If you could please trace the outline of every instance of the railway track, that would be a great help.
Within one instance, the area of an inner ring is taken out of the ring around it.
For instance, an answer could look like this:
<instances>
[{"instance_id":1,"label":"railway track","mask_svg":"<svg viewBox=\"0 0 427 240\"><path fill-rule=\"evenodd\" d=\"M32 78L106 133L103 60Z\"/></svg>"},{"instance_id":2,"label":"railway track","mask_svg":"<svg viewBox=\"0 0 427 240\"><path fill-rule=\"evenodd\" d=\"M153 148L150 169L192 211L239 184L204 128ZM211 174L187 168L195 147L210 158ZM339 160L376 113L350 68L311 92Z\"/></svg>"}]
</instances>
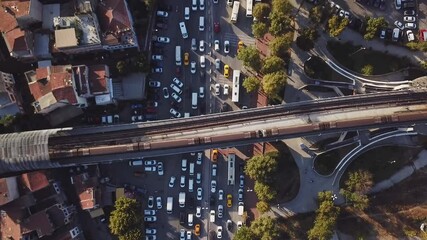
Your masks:
<instances>
[{"instance_id":1,"label":"railway track","mask_svg":"<svg viewBox=\"0 0 427 240\"><path fill-rule=\"evenodd\" d=\"M226 125L272 118L322 112L339 109L359 108L384 105L393 106L407 105L420 103L424 103L427 98L427 91L401 91L394 94L369 94L362 97L346 97L327 99L320 101L308 101L301 104L289 104L257 109L246 111L231 112L219 115L212 115L195 117L190 120L186 119L183 120L163 121L151 123L147 126L117 131L113 131L91 134L59 136L54 136L49 139L49 145L54 148L56 146L62 149L68 146L73 147L80 145L85 146L89 143L92 145L100 145L114 141L121 143L132 142L133 138L154 134L175 132L189 130L199 127L208 127L222 125ZM356 104L355 100L362 101Z\"/></svg>"}]
</instances>

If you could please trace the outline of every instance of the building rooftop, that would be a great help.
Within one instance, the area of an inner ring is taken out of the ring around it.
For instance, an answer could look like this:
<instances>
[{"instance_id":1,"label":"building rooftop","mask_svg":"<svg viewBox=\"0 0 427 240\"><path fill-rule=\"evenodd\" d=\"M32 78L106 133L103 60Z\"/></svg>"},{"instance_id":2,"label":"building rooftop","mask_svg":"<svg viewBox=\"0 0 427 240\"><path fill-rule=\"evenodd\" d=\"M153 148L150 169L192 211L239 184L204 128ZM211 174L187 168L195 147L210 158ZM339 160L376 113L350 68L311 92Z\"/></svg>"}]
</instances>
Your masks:
<instances>
[{"instance_id":1,"label":"building rooftop","mask_svg":"<svg viewBox=\"0 0 427 240\"><path fill-rule=\"evenodd\" d=\"M24 31L19 28L16 28L8 32L4 33L4 37L10 52L14 51L15 52L23 51L27 51L29 48L28 44L26 40L25 35L29 33Z\"/></svg>"},{"instance_id":2,"label":"building rooftop","mask_svg":"<svg viewBox=\"0 0 427 240\"><path fill-rule=\"evenodd\" d=\"M40 171L33 171L35 172L31 172L23 174L21 176L22 183L32 192L34 192L41 189L46 187L49 186L49 182L44 172Z\"/></svg>"},{"instance_id":3,"label":"building rooftop","mask_svg":"<svg viewBox=\"0 0 427 240\"><path fill-rule=\"evenodd\" d=\"M97 203L96 197L100 197L96 195L98 185L99 185L97 177L89 177L88 173L82 173L82 174L74 176L72 176L72 181L75 187L77 193L79 197L81 206L83 210L89 210L94 208Z\"/></svg>"},{"instance_id":4,"label":"building rooftop","mask_svg":"<svg viewBox=\"0 0 427 240\"><path fill-rule=\"evenodd\" d=\"M78 40L76 34L76 32L74 28L66 28L68 29L63 29L55 30L55 47L58 48L76 47L78 44Z\"/></svg>"},{"instance_id":5,"label":"building rooftop","mask_svg":"<svg viewBox=\"0 0 427 240\"><path fill-rule=\"evenodd\" d=\"M105 75L109 74L106 71L107 66L105 65L95 65L89 67L89 83L92 94L97 93L104 93L108 91L107 84L107 79L105 78L109 77Z\"/></svg>"}]
</instances>

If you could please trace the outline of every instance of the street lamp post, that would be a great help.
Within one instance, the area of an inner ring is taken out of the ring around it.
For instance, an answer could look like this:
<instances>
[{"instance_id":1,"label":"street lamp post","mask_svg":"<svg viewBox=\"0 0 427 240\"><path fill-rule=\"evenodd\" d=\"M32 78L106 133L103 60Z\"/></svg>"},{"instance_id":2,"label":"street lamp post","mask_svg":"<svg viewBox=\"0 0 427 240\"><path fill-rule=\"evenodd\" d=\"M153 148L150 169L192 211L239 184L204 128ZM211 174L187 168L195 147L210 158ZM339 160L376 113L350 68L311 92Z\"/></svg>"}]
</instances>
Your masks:
<instances>
[{"instance_id":1,"label":"street lamp post","mask_svg":"<svg viewBox=\"0 0 427 240\"><path fill-rule=\"evenodd\" d=\"M361 47L361 48L350 54L348 55L351 56L363 50L366 50L366 47Z\"/></svg>"}]
</instances>

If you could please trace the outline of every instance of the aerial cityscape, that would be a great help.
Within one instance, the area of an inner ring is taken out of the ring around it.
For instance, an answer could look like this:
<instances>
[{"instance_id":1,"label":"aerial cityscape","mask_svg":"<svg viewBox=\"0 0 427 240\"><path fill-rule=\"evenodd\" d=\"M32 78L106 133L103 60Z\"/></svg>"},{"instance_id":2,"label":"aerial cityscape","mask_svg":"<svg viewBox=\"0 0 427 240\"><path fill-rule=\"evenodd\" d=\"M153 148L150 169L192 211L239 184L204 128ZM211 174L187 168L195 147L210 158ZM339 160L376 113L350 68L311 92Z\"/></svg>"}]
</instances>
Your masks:
<instances>
[{"instance_id":1,"label":"aerial cityscape","mask_svg":"<svg viewBox=\"0 0 427 240\"><path fill-rule=\"evenodd\" d=\"M0 240L198 240L272 240L295 239L323 240L378 239L427 239L427 9L427 2L418 0L201 0L170 1L163 0L2 0L0 15L0 194Z\"/></svg>"}]
</instances>

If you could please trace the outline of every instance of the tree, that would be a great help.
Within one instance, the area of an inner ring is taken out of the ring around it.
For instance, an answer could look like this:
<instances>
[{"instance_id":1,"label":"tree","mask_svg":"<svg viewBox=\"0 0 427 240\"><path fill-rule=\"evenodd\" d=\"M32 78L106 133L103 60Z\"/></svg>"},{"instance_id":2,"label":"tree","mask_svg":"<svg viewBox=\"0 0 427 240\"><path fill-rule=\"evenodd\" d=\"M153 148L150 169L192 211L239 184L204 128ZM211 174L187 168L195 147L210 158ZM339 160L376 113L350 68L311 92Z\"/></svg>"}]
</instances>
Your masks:
<instances>
[{"instance_id":1,"label":"tree","mask_svg":"<svg viewBox=\"0 0 427 240\"><path fill-rule=\"evenodd\" d=\"M262 66L262 62L258 51L255 47L251 46L249 46L245 48L241 49L237 56L238 59L243 61L243 65L249 67L258 72L261 68Z\"/></svg>"},{"instance_id":2,"label":"tree","mask_svg":"<svg viewBox=\"0 0 427 240\"><path fill-rule=\"evenodd\" d=\"M258 181L255 182L254 190L259 200L263 201L264 202L270 202L277 197L277 192L270 187L270 186L265 183Z\"/></svg>"},{"instance_id":3,"label":"tree","mask_svg":"<svg viewBox=\"0 0 427 240\"><path fill-rule=\"evenodd\" d=\"M276 220L270 217L265 217L265 216L257 219L253 221L251 225L251 229L253 233L256 237L257 239L268 240L272 240L279 239L280 233L277 224Z\"/></svg>"},{"instance_id":4,"label":"tree","mask_svg":"<svg viewBox=\"0 0 427 240\"><path fill-rule=\"evenodd\" d=\"M273 0L271 4L272 6L272 11L284 14L285 15L290 15L293 8L291 4L290 4L288 0Z\"/></svg>"},{"instance_id":5,"label":"tree","mask_svg":"<svg viewBox=\"0 0 427 240\"><path fill-rule=\"evenodd\" d=\"M118 63L117 61L116 67L117 71L121 74L126 74L129 70L128 64L124 61L119 61Z\"/></svg>"},{"instance_id":6,"label":"tree","mask_svg":"<svg viewBox=\"0 0 427 240\"><path fill-rule=\"evenodd\" d=\"M258 90L261 84L261 82L257 77L253 76L248 76L250 77L245 78L242 84L242 85L246 90L249 93Z\"/></svg>"},{"instance_id":7,"label":"tree","mask_svg":"<svg viewBox=\"0 0 427 240\"><path fill-rule=\"evenodd\" d=\"M348 25L349 21L347 18L342 18L336 15L333 15L328 21L329 34L333 37L337 37L338 36L343 32L347 25Z\"/></svg>"},{"instance_id":8,"label":"tree","mask_svg":"<svg viewBox=\"0 0 427 240\"><path fill-rule=\"evenodd\" d=\"M368 64L364 66L363 66L361 70L361 73L365 75L372 75L374 70L373 66L369 64Z\"/></svg>"},{"instance_id":9,"label":"tree","mask_svg":"<svg viewBox=\"0 0 427 240\"><path fill-rule=\"evenodd\" d=\"M293 41L293 32L290 32L281 37L277 37L270 42L270 50L272 55L277 56L283 59L286 59L288 56L288 51Z\"/></svg>"},{"instance_id":10,"label":"tree","mask_svg":"<svg viewBox=\"0 0 427 240\"><path fill-rule=\"evenodd\" d=\"M311 27L307 28L303 28L299 30L300 35L301 36L297 37L296 43L299 48L305 51L307 51L313 48L314 46L314 42L319 36L319 35L316 29Z\"/></svg>"},{"instance_id":11,"label":"tree","mask_svg":"<svg viewBox=\"0 0 427 240\"><path fill-rule=\"evenodd\" d=\"M344 182L345 187L339 191L353 207L360 210L363 210L367 208L369 204L369 199L367 195L366 195L372 187L373 183L373 179L372 175L369 171L363 170L359 170L354 172L350 172L348 179Z\"/></svg>"},{"instance_id":12,"label":"tree","mask_svg":"<svg viewBox=\"0 0 427 240\"><path fill-rule=\"evenodd\" d=\"M277 169L278 163L276 159L268 155L257 155L249 159L245 167L245 174L249 176L251 179L265 183L271 182L273 180L272 173L276 173Z\"/></svg>"},{"instance_id":13,"label":"tree","mask_svg":"<svg viewBox=\"0 0 427 240\"><path fill-rule=\"evenodd\" d=\"M418 42L412 41L413 42L409 42L405 45L412 50L417 50L426 52L427 50L427 41L422 41Z\"/></svg>"},{"instance_id":14,"label":"tree","mask_svg":"<svg viewBox=\"0 0 427 240\"><path fill-rule=\"evenodd\" d=\"M318 197L319 207L316 212L316 217L314 222L314 226L308 231L308 240L328 240L332 238L333 233L340 210L340 208L335 206L334 205L332 192L327 191L325 192L319 192Z\"/></svg>"},{"instance_id":15,"label":"tree","mask_svg":"<svg viewBox=\"0 0 427 240\"><path fill-rule=\"evenodd\" d=\"M378 18L369 18L367 22L366 32L365 33L364 38L367 40L372 40L377 34L380 29L380 28L384 28L387 27L388 24L384 17L380 17Z\"/></svg>"},{"instance_id":16,"label":"tree","mask_svg":"<svg viewBox=\"0 0 427 240\"><path fill-rule=\"evenodd\" d=\"M264 75L262 85L264 91L268 97L273 98L275 98L279 97L279 92L283 89L286 84L287 80L287 76L285 72L284 71L280 71L280 72L271 73L271 74Z\"/></svg>"},{"instance_id":17,"label":"tree","mask_svg":"<svg viewBox=\"0 0 427 240\"><path fill-rule=\"evenodd\" d=\"M140 228L134 228L130 230L122 235L119 236L119 240L138 240L143 239L143 234Z\"/></svg>"},{"instance_id":18,"label":"tree","mask_svg":"<svg viewBox=\"0 0 427 240\"><path fill-rule=\"evenodd\" d=\"M264 37L264 36L268 31L268 27L265 23L261 22L257 22L257 23L252 24L252 32L255 38L259 39Z\"/></svg>"},{"instance_id":19,"label":"tree","mask_svg":"<svg viewBox=\"0 0 427 240\"><path fill-rule=\"evenodd\" d=\"M257 3L259 4L255 4L255 5L253 8L253 17L257 18L259 21L264 22L268 17L271 11L270 5L266 3Z\"/></svg>"},{"instance_id":20,"label":"tree","mask_svg":"<svg viewBox=\"0 0 427 240\"><path fill-rule=\"evenodd\" d=\"M419 63L421 68L425 70L427 70L427 61L420 61Z\"/></svg>"},{"instance_id":21,"label":"tree","mask_svg":"<svg viewBox=\"0 0 427 240\"><path fill-rule=\"evenodd\" d=\"M127 234L132 231L136 234L136 229L141 227L142 221L142 217L140 213L141 208L140 204L137 200L123 197L120 198L115 201L115 210L112 211L110 217L110 222L109 226L111 233L120 237Z\"/></svg>"},{"instance_id":22,"label":"tree","mask_svg":"<svg viewBox=\"0 0 427 240\"><path fill-rule=\"evenodd\" d=\"M233 240L255 240L255 237L251 229L246 226L242 226L236 233L234 236Z\"/></svg>"},{"instance_id":23,"label":"tree","mask_svg":"<svg viewBox=\"0 0 427 240\"><path fill-rule=\"evenodd\" d=\"M267 74L276 72L281 71L285 68L285 61L282 59L276 56L271 56L264 59L264 63L263 65L262 72L263 74Z\"/></svg>"},{"instance_id":24,"label":"tree","mask_svg":"<svg viewBox=\"0 0 427 240\"><path fill-rule=\"evenodd\" d=\"M289 17L282 13L278 12L272 12L270 15L270 22L269 33L274 36L277 37L281 36L285 34L291 30L291 21Z\"/></svg>"},{"instance_id":25,"label":"tree","mask_svg":"<svg viewBox=\"0 0 427 240\"><path fill-rule=\"evenodd\" d=\"M322 20L323 15L323 11L321 6L316 6L311 9L310 8L309 15L309 19L316 25L320 24Z\"/></svg>"},{"instance_id":26,"label":"tree","mask_svg":"<svg viewBox=\"0 0 427 240\"><path fill-rule=\"evenodd\" d=\"M258 203L257 201L256 207L261 214L262 214L270 210L270 206L267 202L263 201L259 201Z\"/></svg>"}]
</instances>

